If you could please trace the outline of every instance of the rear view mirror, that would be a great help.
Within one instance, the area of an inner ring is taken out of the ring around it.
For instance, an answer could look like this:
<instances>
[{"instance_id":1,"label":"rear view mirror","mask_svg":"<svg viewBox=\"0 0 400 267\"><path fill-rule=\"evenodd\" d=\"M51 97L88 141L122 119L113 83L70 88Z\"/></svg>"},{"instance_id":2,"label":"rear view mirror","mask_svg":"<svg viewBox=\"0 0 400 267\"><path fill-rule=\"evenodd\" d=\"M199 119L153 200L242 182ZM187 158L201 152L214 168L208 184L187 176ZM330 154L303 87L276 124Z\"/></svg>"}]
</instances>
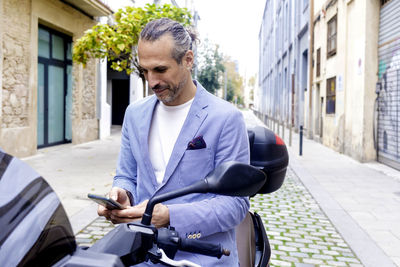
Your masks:
<instances>
[{"instance_id":1,"label":"rear view mirror","mask_svg":"<svg viewBox=\"0 0 400 267\"><path fill-rule=\"evenodd\" d=\"M212 193L233 196L250 196L256 194L265 183L266 177L262 171L255 167L242 163L230 161L231 162L224 162L207 175L206 178L201 180L196 183L178 190L155 196L149 200L144 214L142 218L142 224L146 225L150 225L152 213L155 205L162 202L185 195L193 193Z\"/></svg>"}]
</instances>

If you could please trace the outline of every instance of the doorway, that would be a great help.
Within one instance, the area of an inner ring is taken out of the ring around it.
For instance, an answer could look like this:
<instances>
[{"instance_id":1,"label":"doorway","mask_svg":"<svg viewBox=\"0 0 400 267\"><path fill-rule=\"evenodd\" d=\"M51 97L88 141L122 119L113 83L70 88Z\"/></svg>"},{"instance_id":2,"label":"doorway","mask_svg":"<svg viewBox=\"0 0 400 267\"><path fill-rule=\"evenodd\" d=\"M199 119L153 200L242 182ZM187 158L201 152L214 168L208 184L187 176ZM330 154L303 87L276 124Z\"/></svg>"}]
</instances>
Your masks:
<instances>
[{"instance_id":1,"label":"doorway","mask_svg":"<svg viewBox=\"0 0 400 267\"><path fill-rule=\"evenodd\" d=\"M72 138L71 116L72 108L72 55L71 51L72 41L71 37L65 35L43 26L39 26L38 35L38 69L37 114L37 148L71 142Z\"/></svg>"},{"instance_id":2,"label":"doorway","mask_svg":"<svg viewBox=\"0 0 400 267\"><path fill-rule=\"evenodd\" d=\"M129 90L130 80L128 79L113 79L112 82L112 125L122 125L124 117L125 111L129 104Z\"/></svg>"}]
</instances>

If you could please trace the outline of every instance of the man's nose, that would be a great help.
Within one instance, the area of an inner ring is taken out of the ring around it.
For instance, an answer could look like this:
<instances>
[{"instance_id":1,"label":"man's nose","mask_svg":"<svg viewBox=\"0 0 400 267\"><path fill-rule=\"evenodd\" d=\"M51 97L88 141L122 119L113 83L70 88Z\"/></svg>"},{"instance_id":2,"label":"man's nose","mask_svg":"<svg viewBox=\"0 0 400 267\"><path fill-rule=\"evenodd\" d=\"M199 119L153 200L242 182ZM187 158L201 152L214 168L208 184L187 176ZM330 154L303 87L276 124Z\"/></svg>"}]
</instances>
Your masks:
<instances>
[{"instance_id":1,"label":"man's nose","mask_svg":"<svg viewBox=\"0 0 400 267\"><path fill-rule=\"evenodd\" d=\"M148 81L149 87L152 88L153 88L159 84L159 78L158 80L157 75L153 75L155 74L149 72L148 75L147 79Z\"/></svg>"}]
</instances>

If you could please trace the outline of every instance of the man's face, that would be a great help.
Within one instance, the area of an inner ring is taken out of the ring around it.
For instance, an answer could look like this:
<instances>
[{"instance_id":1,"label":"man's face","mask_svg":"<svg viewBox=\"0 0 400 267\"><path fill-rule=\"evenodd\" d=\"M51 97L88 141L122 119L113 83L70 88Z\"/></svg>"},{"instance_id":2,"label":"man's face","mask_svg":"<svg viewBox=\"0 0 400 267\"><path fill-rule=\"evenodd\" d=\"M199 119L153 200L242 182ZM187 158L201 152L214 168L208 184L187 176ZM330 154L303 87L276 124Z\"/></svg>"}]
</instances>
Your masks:
<instances>
[{"instance_id":1,"label":"man's face","mask_svg":"<svg viewBox=\"0 0 400 267\"><path fill-rule=\"evenodd\" d=\"M154 92L159 100L168 105L176 105L183 104L182 93L185 89L190 78L190 71L185 61L185 57L179 65L172 56L172 51L174 43L172 37L167 34L162 36L157 40L152 42L140 40L138 44L138 50L139 64L142 69L149 86Z\"/></svg>"}]
</instances>

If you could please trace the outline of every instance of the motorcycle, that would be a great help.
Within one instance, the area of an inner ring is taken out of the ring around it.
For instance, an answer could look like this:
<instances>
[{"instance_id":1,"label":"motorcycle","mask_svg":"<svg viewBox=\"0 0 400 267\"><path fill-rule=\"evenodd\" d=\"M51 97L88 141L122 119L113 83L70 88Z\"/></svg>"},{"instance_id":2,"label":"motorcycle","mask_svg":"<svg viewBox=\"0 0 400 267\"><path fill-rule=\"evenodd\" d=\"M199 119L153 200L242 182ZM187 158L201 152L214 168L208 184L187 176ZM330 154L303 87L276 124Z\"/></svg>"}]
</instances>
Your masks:
<instances>
[{"instance_id":1,"label":"motorcycle","mask_svg":"<svg viewBox=\"0 0 400 267\"><path fill-rule=\"evenodd\" d=\"M279 189L283 183L288 163L288 154L284 142L271 131L263 127L256 127L248 130L250 146L250 164L234 162L225 162L198 182L184 188L155 196L148 201L145 212L141 221L121 224L90 247L77 246L71 225L60 201L45 179L17 158L0 151L0 230L0 261L2 266L131 266L146 261L171 266L187 266L198 267L199 265L185 260L181 261L173 260L175 253L179 250L221 258L229 256L230 252L219 245L200 240L180 237L178 232L172 226L157 229L150 223L154 206L165 201L192 193L209 193L233 196L250 196L271 193ZM250 236L250 246L238 247L240 266L268 266L271 254L268 238L260 216L256 213L249 212L243 224L237 228L237 232L245 231L247 240ZM241 243L239 234L236 242Z\"/></svg>"}]
</instances>

